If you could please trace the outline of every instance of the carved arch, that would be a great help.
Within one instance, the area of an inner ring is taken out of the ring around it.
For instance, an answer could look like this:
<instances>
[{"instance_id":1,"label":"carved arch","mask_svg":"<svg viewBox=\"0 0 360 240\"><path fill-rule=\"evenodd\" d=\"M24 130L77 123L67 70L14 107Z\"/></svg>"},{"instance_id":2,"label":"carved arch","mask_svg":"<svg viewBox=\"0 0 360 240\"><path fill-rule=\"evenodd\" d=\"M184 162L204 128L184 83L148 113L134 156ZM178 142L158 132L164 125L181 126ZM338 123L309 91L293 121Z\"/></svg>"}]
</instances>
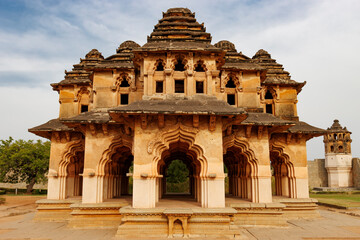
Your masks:
<instances>
[{"instance_id":1,"label":"carved arch","mask_svg":"<svg viewBox=\"0 0 360 240\"><path fill-rule=\"evenodd\" d=\"M241 89L241 84L239 79L236 75L235 73L231 72L223 79L222 85L225 89L226 87L226 86L230 79L232 79L236 87L236 91L240 91Z\"/></svg>"},{"instance_id":2,"label":"carved arch","mask_svg":"<svg viewBox=\"0 0 360 240\"><path fill-rule=\"evenodd\" d=\"M131 153L133 153L133 142L132 138L126 135L122 135L114 139L107 149L103 152L102 156L97 166L96 171L96 175L100 177L106 176L105 175L105 167L107 163L111 161L111 156L115 153L117 148L122 147L126 147L130 149Z\"/></svg>"},{"instance_id":3,"label":"carved arch","mask_svg":"<svg viewBox=\"0 0 360 240\"><path fill-rule=\"evenodd\" d=\"M259 190L258 167L258 160L255 155L254 151L250 147L248 142L245 138L239 137L233 134L223 138L223 154L225 155L229 148L234 147L241 150L237 154L243 155L246 159L248 164L246 168L242 169L243 168L237 168L234 174L240 177L240 171L246 171L245 175L249 177L250 189L250 193L248 196L252 202L259 202L259 194L260 196ZM245 195L247 194L242 194Z\"/></svg>"},{"instance_id":4,"label":"carved arch","mask_svg":"<svg viewBox=\"0 0 360 240\"><path fill-rule=\"evenodd\" d=\"M116 77L115 86L117 91L121 90L120 89L120 85L121 85L123 81L127 81L130 88L131 85L132 87L132 82L133 80L131 76L129 74L122 72L122 74L121 72L117 78Z\"/></svg>"},{"instance_id":5,"label":"carved arch","mask_svg":"<svg viewBox=\"0 0 360 240\"><path fill-rule=\"evenodd\" d=\"M170 149L170 144L179 142L186 143L188 147L188 151L189 150L197 156L191 156L197 159L200 164L200 170L199 177L206 177L207 171L207 160L204 154L203 150L199 145L195 144L195 137L199 130L195 128L187 127L179 122L175 125L162 130L161 134L155 139L148 144L148 153L155 155L152 162L152 176L156 177L158 174L158 164L162 157L164 152Z\"/></svg>"},{"instance_id":6,"label":"carved arch","mask_svg":"<svg viewBox=\"0 0 360 240\"><path fill-rule=\"evenodd\" d=\"M67 146L67 150L65 151L59 164L59 199L65 199L67 195L67 175L68 177L67 170L68 166L73 158L75 157L77 152L85 151L84 150L84 141L82 138L81 140L71 143Z\"/></svg>"},{"instance_id":7,"label":"carved arch","mask_svg":"<svg viewBox=\"0 0 360 240\"><path fill-rule=\"evenodd\" d=\"M266 86L262 88L260 92L260 95L261 101L265 101L266 99L265 100L265 96L268 90L269 92L270 90L270 92L272 95L274 100L277 100L278 98L278 94L276 90L277 89L273 89L275 88L268 86Z\"/></svg>"},{"instance_id":8,"label":"carved arch","mask_svg":"<svg viewBox=\"0 0 360 240\"><path fill-rule=\"evenodd\" d=\"M199 60L195 63L197 64L194 64L194 69L196 72L197 67L200 67L198 66L202 67L202 68L205 73L208 69L205 62L203 60Z\"/></svg>"},{"instance_id":9,"label":"carved arch","mask_svg":"<svg viewBox=\"0 0 360 240\"><path fill-rule=\"evenodd\" d=\"M67 167L71 161L72 158L75 157L76 153L82 151L84 151L84 140L80 140L73 143L72 143L68 146L66 151L65 151L61 160L59 164L59 177L66 177L67 175Z\"/></svg>"},{"instance_id":10,"label":"carved arch","mask_svg":"<svg viewBox=\"0 0 360 240\"><path fill-rule=\"evenodd\" d=\"M278 143L273 142L270 147L270 158L274 158L275 157L279 159L280 161L275 163L274 168L276 167L280 169L274 169L275 173L275 174L279 175L280 173L281 177L284 177L281 171L281 167L285 167L289 184L288 189L290 198L296 198L297 192L296 187L297 189L296 182L295 171L294 166L289 155L284 151L285 147ZM277 190L277 192L280 191L282 195L283 189L282 191L283 186L276 184Z\"/></svg>"},{"instance_id":11,"label":"carved arch","mask_svg":"<svg viewBox=\"0 0 360 240\"><path fill-rule=\"evenodd\" d=\"M89 97L90 100L90 89L89 91L87 87L82 87L77 91L74 101L77 102L81 102L81 99L84 94L87 94Z\"/></svg>"},{"instance_id":12,"label":"carved arch","mask_svg":"<svg viewBox=\"0 0 360 240\"><path fill-rule=\"evenodd\" d=\"M153 70L153 71L157 71L157 67L159 66L160 63L162 66L164 70L166 66L166 63L164 59L157 59L154 65Z\"/></svg>"},{"instance_id":13,"label":"carved arch","mask_svg":"<svg viewBox=\"0 0 360 240\"><path fill-rule=\"evenodd\" d=\"M175 66L180 60L181 62L184 66L184 70L189 69L188 62L188 61L184 55L182 54L177 54L179 55L175 55L175 56L171 63L171 69L175 70Z\"/></svg>"}]
</instances>

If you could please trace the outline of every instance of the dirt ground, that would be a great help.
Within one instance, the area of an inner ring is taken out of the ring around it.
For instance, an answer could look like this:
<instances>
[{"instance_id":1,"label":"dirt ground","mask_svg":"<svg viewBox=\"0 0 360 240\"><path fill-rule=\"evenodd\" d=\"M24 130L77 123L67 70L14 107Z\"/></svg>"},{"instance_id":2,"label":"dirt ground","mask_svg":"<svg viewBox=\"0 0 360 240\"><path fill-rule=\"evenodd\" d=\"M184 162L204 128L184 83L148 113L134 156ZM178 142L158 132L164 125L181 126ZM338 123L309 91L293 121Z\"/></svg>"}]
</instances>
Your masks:
<instances>
[{"instance_id":1,"label":"dirt ground","mask_svg":"<svg viewBox=\"0 0 360 240\"><path fill-rule=\"evenodd\" d=\"M36 201L42 199L46 198L46 196L27 196L29 195L14 196L0 195L0 197L5 198L5 204L1 204L0 207L0 217L3 221L3 218L9 216L22 215L28 213L37 211L36 210Z\"/></svg>"},{"instance_id":2,"label":"dirt ground","mask_svg":"<svg viewBox=\"0 0 360 240\"><path fill-rule=\"evenodd\" d=\"M6 198L6 203L0 206L0 240L82 240L114 239L117 229L72 229L67 227L66 223L50 222L32 222L36 209L35 201L46 197L44 196L28 196L0 196ZM322 218L309 220L303 219L289 221L288 227L245 227L241 230L243 234L241 239L252 240L260 240L264 239L275 240L322 240L327 239L336 240L345 239L360 240L360 210L343 210L324 207L320 207L319 210Z\"/></svg>"}]
</instances>

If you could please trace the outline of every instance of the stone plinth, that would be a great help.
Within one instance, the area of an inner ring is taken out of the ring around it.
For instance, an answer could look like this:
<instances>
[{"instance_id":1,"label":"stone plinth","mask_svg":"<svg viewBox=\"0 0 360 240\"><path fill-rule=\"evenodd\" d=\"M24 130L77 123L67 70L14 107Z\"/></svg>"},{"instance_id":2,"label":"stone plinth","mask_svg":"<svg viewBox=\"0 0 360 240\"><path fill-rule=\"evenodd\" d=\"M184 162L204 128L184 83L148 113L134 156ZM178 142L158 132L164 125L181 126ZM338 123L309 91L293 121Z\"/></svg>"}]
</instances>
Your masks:
<instances>
[{"instance_id":1,"label":"stone plinth","mask_svg":"<svg viewBox=\"0 0 360 240\"><path fill-rule=\"evenodd\" d=\"M34 218L34 221L47 221L60 222L64 222L70 219L72 210L69 206L75 203L79 203L82 199L75 199L57 200L44 199L36 201L37 207L38 205L36 214Z\"/></svg>"},{"instance_id":2,"label":"stone plinth","mask_svg":"<svg viewBox=\"0 0 360 240\"><path fill-rule=\"evenodd\" d=\"M199 238L204 239L210 237L220 237L223 239L233 239L242 232L238 230L237 226L233 226L233 221L236 210L232 208L219 208L215 209L197 208L179 208L166 208L144 209L136 209L128 207L120 208L122 219L116 235L116 239L156 239L170 237L180 237Z\"/></svg>"},{"instance_id":3,"label":"stone plinth","mask_svg":"<svg viewBox=\"0 0 360 240\"><path fill-rule=\"evenodd\" d=\"M285 208L281 211L283 211L284 217L286 220L299 219L309 219L321 217L318 211L317 199L310 199L306 198L302 199L280 198L276 198L275 197L274 202L278 202L285 205Z\"/></svg>"},{"instance_id":4,"label":"stone plinth","mask_svg":"<svg viewBox=\"0 0 360 240\"><path fill-rule=\"evenodd\" d=\"M234 224L238 226L286 226L287 224L286 219L283 215L283 211L286 206L284 204L278 203L233 203L228 206L235 208L237 212L234 216Z\"/></svg>"},{"instance_id":5,"label":"stone plinth","mask_svg":"<svg viewBox=\"0 0 360 240\"><path fill-rule=\"evenodd\" d=\"M68 226L72 228L117 228L121 221L121 215L119 209L129 204L125 203L116 203L104 202L106 203L90 204L86 204L80 203L72 204L70 207L72 211L71 213L71 217L69 220Z\"/></svg>"},{"instance_id":6,"label":"stone plinth","mask_svg":"<svg viewBox=\"0 0 360 240\"><path fill-rule=\"evenodd\" d=\"M327 154L325 160L325 166L327 170L328 174L328 187L349 187L353 186L352 175L352 155L350 154Z\"/></svg>"}]
</instances>

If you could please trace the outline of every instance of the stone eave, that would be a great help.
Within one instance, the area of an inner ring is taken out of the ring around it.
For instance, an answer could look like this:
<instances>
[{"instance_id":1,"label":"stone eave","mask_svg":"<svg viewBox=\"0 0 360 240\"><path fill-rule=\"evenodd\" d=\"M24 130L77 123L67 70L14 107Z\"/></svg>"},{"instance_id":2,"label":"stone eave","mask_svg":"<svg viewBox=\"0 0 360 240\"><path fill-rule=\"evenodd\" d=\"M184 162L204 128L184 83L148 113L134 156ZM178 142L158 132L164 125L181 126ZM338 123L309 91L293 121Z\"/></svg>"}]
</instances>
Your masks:
<instances>
[{"instance_id":1,"label":"stone eave","mask_svg":"<svg viewBox=\"0 0 360 240\"><path fill-rule=\"evenodd\" d=\"M75 130L74 129L67 126L60 121L60 119L56 118L58 119L54 119L50 120L47 122L38 126L28 129L28 131L42 137L49 139L51 139L52 132L75 132Z\"/></svg>"},{"instance_id":2,"label":"stone eave","mask_svg":"<svg viewBox=\"0 0 360 240\"><path fill-rule=\"evenodd\" d=\"M110 117L107 111L109 109L105 108L100 108L102 109L95 109L92 111L82 113L73 117L67 118L60 118L61 122L68 125L69 124L73 123L80 124L87 124L91 123L96 124L105 124L110 122Z\"/></svg>"},{"instance_id":3,"label":"stone eave","mask_svg":"<svg viewBox=\"0 0 360 240\"><path fill-rule=\"evenodd\" d=\"M230 105L223 101L217 99L216 97L204 95L198 95L191 97L182 97L170 96L166 99L154 99L137 101L125 106L121 106L109 109L110 115L119 113L124 114L163 114L186 115L219 115L228 116L246 114L246 111L242 108L237 108Z\"/></svg>"},{"instance_id":4,"label":"stone eave","mask_svg":"<svg viewBox=\"0 0 360 240\"><path fill-rule=\"evenodd\" d=\"M315 127L306 123L306 122L299 121L294 123L296 124L287 130L288 133L295 133L308 134L316 136L320 136L326 134L327 132L327 130Z\"/></svg>"},{"instance_id":5,"label":"stone eave","mask_svg":"<svg viewBox=\"0 0 360 240\"><path fill-rule=\"evenodd\" d=\"M241 122L241 125L247 125L266 126L286 126L290 127L296 124L294 123L296 122L292 121L284 120L267 113L259 113L249 112L248 114L248 118Z\"/></svg>"},{"instance_id":6,"label":"stone eave","mask_svg":"<svg viewBox=\"0 0 360 240\"><path fill-rule=\"evenodd\" d=\"M266 71L266 68L263 67L257 64L244 62L226 62L225 60L225 64L220 67L225 70L239 70L256 71Z\"/></svg>"},{"instance_id":7,"label":"stone eave","mask_svg":"<svg viewBox=\"0 0 360 240\"><path fill-rule=\"evenodd\" d=\"M269 82L271 81L266 82L266 78L261 84L263 85L270 86L275 86L279 85L280 86L284 86L295 87L297 91L297 93L300 93L302 89L306 84L307 83L306 81L302 82L297 82L293 80L291 80L295 82Z\"/></svg>"}]
</instances>

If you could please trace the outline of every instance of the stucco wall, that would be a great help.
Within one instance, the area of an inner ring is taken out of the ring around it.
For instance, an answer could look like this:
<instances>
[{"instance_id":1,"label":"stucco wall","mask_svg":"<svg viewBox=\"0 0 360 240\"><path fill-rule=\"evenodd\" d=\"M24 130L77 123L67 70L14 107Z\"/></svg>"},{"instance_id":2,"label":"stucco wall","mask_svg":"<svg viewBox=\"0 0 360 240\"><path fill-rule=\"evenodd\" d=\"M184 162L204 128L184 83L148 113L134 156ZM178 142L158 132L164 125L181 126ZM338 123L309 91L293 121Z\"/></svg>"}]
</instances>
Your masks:
<instances>
[{"instance_id":1,"label":"stucco wall","mask_svg":"<svg viewBox=\"0 0 360 240\"><path fill-rule=\"evenodd\" d=\"M360 158L353 158L352 164L353 172L353 179L354 187L359 188L360 188Z\"/></svg>"},{"instance_id":2,"label":"stucco wall","mask_svg":"<svg viewBox=\"0 0 360 240\"><path fill-rule=\"evenodd\" d=\"M310 188L319 187L327 187L328 185L328 179L327 172L325 166L325 159L316 159L313 161L308 161L309 186ZM353 183L355 188L360 188L360 158L353 158L352 161L352 169Z\"/></svg>"},{"instance_id":3,"label":"stucco wall","mask_svg":"<svg viewBox=\"0 0 360 240\"><path fill-rule=\"evenodd\" d=\"M327 172L325 168L325 159L316 159L313 161L308 161L308 168L309 186L310 188L319 187L327 187L328 185L328 179Z\"/></svg>"}]
</instances>

